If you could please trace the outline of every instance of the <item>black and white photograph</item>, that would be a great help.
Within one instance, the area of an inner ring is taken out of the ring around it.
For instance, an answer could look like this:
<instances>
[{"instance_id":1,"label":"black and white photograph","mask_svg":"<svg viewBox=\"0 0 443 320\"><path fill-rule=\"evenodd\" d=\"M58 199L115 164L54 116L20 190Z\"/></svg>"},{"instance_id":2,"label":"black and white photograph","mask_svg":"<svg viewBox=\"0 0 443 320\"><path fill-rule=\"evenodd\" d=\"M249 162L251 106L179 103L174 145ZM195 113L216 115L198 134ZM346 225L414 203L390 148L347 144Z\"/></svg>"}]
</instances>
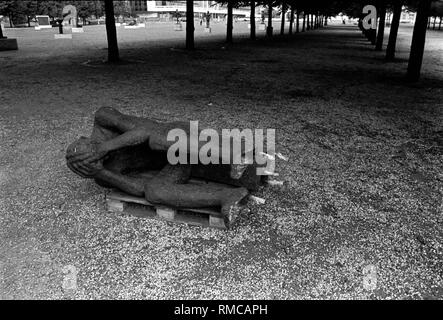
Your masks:
<instances>
[{"instance_id":1,"label":"black and white photograph","mask_svg":"<svg viewBox=\"0 0 443 320\"><path fill-rule=\"evenodd\" d=\"M166 318L188 316L199 318L235 315L272 316L276 310L273 302L333 300L443 300L443 0L153 1L22 1L0 1L0 300L107 300L170 301L160 312Z\"/></svg>"}]
</instances>

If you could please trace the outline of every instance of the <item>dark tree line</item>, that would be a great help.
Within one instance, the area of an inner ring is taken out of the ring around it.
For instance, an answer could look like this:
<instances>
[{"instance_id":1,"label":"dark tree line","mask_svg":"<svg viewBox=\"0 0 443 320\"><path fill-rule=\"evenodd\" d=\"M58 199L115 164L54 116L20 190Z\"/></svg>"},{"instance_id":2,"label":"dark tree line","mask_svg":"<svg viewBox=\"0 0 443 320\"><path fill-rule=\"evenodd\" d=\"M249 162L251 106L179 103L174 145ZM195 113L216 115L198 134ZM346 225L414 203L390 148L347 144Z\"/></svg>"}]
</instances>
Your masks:
<instances>
[{"instance_id":1,"label":"dark tree line","mask_svg":"<svg viewBox=\"0 0 443 320\"><path fill-rule=\"evenodd\" d=\"M229 8L248 7L249 5L251 11L250 16L250 37L252 40L256 39L256 16L255 11L258 6L262 6L265 8L264 12L267 22L266 35L271 38L274 34L274 27L271 20L277 15L282 15L282 19L280 27L280 33L282 36L286 32L285 28L287 15L289 20L289 27L288 34L294 34L294 24L296 33L319 28L327 24L327 18L334 15L338 14L340 11L338 6L334 6L334 2L322 1L292 0L282 1L265 0L263 1L242 1L226 0L217 2L228 7L227 42L232 42L232 37L231 33L232 27L230 21L232 21L232 10ZM303 19L303 28L301 28L302 23L300 19Z\"/></svg>"},{"instance_id":2,"label":"dark tree line","mask_svg":"<svg viewBox=\"0 0 443 320\"><path fill-rule=\"evenodd\" d=\"M284 36L286 17L289 12L289 35L294 32L294 23L296 33L320 28L327 25L328 18L342 13L348 16L362 19L362 8L368 4L368 0L286 0L272 1L274 0L252 1L223 0L217 2L227 6L227 20L226 43L233 43L233 12L234 8L249 6L251 11L250 38L254 40L256 36L255 10L257 6L264 6L267 19L267 26L266 33L267 37L274 37L272 19L277 13L282 15L280 34ZM408 77L413 80L418 80L420 73L426 36L426 29L430 27L431 21L430 17L434 17L433 28L436 28L436 17L440 17L440 29L443 12L443 0L374 0L377 9L378 21L377 30L361 30L375 46L375 50L383 51L384 45L384 31L387 13L392 14L392 21L386 51L386 60L395 60L395 51L401 14L403 6L417 13L414 29L408 68ZM105 13L106 20L109 54L109 62L115 62L119 60L115 16L130 15L125 1L106 0L102 1L37 1L0 1L0 13L9 17L11 25L17 17L25 17L28 22L36 15L46 14L53 18L59 16L64 5L73 4L77 7L79 16L83 20L93 15L97 17ZM187 0L187 6L186 48L191 50L195 48L194 39L194 20L193 1Z\"/></svg>"},{"instance_id":3,"label":"dark tree line","mask_svg":"<svg viewBox=\"0 0 443 320\"><path fill-rule=\"evenodd\" d=\"M29 27L31 22L35 17L37 15L47 15L52 19L60 17L63 7L69 4L76 6L78 14L78 18L85 24L86 20L91 17L102 17L105 13L104 1L59 1L25 0L19 1L0 1L0 14L9 17L10 28L17 24L27 23ZM114 12L115 16L130 16L131 14L130 9L124 1L114 1Z\"/></svg>"}]
</instances>

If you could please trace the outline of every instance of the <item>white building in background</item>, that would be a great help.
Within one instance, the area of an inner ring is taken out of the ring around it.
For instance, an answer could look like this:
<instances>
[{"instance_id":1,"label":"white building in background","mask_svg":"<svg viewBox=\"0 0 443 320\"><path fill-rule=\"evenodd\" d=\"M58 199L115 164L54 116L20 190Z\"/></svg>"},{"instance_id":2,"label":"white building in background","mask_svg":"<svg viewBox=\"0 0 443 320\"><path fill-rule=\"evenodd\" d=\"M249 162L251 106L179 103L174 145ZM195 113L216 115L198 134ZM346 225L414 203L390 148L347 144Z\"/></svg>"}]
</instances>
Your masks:
<instances>
[{"instance_id":1,"label":"white building in background","mask_svg":"<svg viewBox=\"0 0 443 320\"><path fill-rule=\"evenodd\" d=\"M147 10L147 6L148 2L153 2L151 1L134 1L130 0L132 1L127 1L130 8L133 13L144 12L148 11Z\"/></svg>"},{"instance_id":2,"label":"white building in background","mask_svg":"<svg viewBox=\"0 0 443 320\"><path fill-rule=\"evenodd\" d=\"M186 9L186 1L129 1L130 6L132 11L140 17L147 18L165 20L172 19L173 14L177 11L184 16ZM227 14L227 6L222 6L215 1L194 1L194 11L195 15L200 17L209 11L213 16L213 18L224 18ZM233 15L240 18L250 18L250 8L248 7L233 9ZM259 18L262 8L256 7L256 16Z\"/></svg>"},{"instance_id":3,"label":"white building in background","mask_svg":"<svg viewBox=\"0 0 443 320\"><path fill-rule=\"evenodd\" d=\"M407 10L406 7L403 7L402 13L401 16L400 23L405 23L414 24L415 22L416 16L416 12L410 11Z\"/></svg>"}]
</instances>

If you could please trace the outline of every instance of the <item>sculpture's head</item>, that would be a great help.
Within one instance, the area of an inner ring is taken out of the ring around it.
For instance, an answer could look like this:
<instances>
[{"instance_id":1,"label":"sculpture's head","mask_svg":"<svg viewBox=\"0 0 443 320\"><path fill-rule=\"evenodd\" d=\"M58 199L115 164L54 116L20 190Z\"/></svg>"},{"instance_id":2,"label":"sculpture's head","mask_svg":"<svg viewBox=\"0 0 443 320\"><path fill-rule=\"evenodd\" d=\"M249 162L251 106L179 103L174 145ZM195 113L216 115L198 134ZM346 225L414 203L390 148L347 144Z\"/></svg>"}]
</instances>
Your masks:
<instances>
[{"instance_id":1,"label":"sculpture's head","mask_svg":"<svg viewBox=\"0 0 443 320\"><path fill-rule=\"evenodd\" d=\"M67 149L66 155L67 165L73 172L83 177L88 178L94 177L99 170L103 168L101 161L92 161L96 153L97 144L89 138L85 137L81 137L73 142Z\"/></svg>"},{"instance_id":2,"label":"sculpture's head","mask_svg":"<svg viewBox=\"0 0 443 320\"><path fill-rule=\"evenodd\" d=\"M88 151L92 151L93 144L91 139L83 136L78 139L69 145L67 149L67 156L66 154L67 159L76 156L87 153Z\"/></svg>"}]
</instances>

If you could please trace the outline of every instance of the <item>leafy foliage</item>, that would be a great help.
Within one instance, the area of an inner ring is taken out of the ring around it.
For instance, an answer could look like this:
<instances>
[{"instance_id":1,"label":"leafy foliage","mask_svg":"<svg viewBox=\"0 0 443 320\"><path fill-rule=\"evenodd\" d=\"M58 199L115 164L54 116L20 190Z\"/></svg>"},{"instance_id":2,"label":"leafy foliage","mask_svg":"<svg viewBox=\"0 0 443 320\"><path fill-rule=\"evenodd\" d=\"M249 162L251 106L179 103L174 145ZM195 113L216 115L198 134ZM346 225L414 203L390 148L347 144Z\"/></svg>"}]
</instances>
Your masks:
<instances>
[{"instance_id":1,"label":"leafy foliage","mask_svg":"<svg viewBox=\"0 0 443 320\"><path fill-rule=\"evenodd\" d=\"M93 16L100 17L104 15L104 5L103 1L56 1L24 0L22 1L0 1L0 14L10 17L15 21L28 20L33 18L37 15L47 15L53 18L60 17L63 7L69 4L76 6L78 13L78 17L84 20ZM120 16L127 17L131 16L131 11L126 1L114 1L114 10L116 16Z\"/></svg>"}]
</instances>

